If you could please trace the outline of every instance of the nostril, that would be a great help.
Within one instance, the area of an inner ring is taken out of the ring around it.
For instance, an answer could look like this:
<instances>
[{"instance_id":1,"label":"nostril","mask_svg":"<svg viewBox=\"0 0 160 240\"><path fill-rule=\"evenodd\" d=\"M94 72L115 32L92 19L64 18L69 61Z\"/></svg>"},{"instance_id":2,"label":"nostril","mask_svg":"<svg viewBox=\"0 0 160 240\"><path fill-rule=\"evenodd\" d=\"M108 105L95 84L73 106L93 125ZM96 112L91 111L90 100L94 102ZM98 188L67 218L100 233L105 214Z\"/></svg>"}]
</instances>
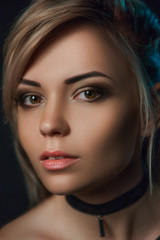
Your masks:
<instances>
[{"instance_id":1,"label":"nostril","mask_svg":"<svg viewBox=\"0 0 160 240\"><path fill-rule=\"evenodd\" d=\"M70 127L68 121L68 115L65 116L65 113L66 109L63 103L63 107L57 99L54 99L54 101L48 101L47 105L44 107L42 112L41 112L39 129L42 136L64 135L68 134L70 130Z\"/></svg>"},{"instance_id":2,"label":"nostril","mask_svg":"<svg viewBox=\"0 0 160 240\"><path fill-rule=\"evenodd\" d=\"M69 125L68 125L67 121L62 120L60 121L55 122L53 121L42 121L40 125L40 132L42 136L48 136L63 135L67 135L70 131Z\"/></svg>"},{"instance_id":3,"label":"nostril","mask_svg":"<svg viewBox=\"0 0 160 240\"><path fill-rule=\"evenodd\" d=\"M62 133L57 131L58 132L54 131L50 132L45 132L41 131L41 135L45 137L45 136L49 136L62 135Z\"/></svg>"}]
</instances>

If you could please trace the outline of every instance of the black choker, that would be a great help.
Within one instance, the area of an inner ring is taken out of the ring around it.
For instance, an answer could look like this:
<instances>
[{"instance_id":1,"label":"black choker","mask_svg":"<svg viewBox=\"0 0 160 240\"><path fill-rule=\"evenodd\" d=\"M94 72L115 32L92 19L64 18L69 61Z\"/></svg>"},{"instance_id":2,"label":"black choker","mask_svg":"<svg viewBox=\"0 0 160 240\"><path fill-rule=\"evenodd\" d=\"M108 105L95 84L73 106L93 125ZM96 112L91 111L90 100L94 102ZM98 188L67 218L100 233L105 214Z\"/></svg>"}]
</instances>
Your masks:
<instances>
[{"instance_id":1,"label":"black choker","mask_svg":"<svg viewBox=\"0 0 160 240\"><path fill-rule=\"evenodd\" d=\"M119 211L129 206L137 201L143 196L146 191L148 187L148 179L144 174L144 176L140 182L133 188L127 192L112 200L108 202L101 204L90 204L82 201L76 197L72 195L67 195L66 198L67 202L75 209L82 212L89 214L94 215L98 217L100 229L100 233L101 237L105 237L104 229L103 224L103 216L106 215Z\"/></svg>"}]
</instances>

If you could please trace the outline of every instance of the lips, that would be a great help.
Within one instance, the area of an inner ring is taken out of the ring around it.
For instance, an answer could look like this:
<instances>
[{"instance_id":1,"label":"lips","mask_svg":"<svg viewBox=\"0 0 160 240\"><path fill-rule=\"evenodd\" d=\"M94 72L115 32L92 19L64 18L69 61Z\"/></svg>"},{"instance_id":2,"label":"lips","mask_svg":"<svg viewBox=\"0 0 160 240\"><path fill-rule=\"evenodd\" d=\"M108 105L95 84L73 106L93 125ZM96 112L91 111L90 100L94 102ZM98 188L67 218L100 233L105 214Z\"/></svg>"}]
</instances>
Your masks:
<instances>
[{"instance_id":1,"label":"lips","mask_svg":"<svg viewBox=\"0 0 160 240\"><path fill-rule=\"evenodd\" d=\"M45 151L47 152L42 153L41 157L40 155L40 160L43 167L44 168L48 170L59 170L67 168L72 165L76 163L79 159L79 157L77 156L72 155L65 153L61 151L57 151L51 152Z\"/></svg>"}]
</instances>

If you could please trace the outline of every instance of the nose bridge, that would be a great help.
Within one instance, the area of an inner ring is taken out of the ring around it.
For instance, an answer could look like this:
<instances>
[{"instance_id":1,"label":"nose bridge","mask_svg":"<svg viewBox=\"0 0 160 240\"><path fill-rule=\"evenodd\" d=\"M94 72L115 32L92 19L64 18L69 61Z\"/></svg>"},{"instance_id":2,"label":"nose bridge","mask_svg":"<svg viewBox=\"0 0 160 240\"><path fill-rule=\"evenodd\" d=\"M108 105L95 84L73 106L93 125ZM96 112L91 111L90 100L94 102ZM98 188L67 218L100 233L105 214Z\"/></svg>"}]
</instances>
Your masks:
<instances>
[{"instance_id":1,"label":"nose bridge","mask_svg":"<svg viewBox=\"0 0 160 240\"><path fill-rule=\"evenodd\" d=\"M48 101L43 109L40 122L40 131L42 135L50 135L59 134L63 135L68 133L69 131L69 125L66 118L65 113L65 106L64 102L54 98Z\"/></svg>"}]
</instances>

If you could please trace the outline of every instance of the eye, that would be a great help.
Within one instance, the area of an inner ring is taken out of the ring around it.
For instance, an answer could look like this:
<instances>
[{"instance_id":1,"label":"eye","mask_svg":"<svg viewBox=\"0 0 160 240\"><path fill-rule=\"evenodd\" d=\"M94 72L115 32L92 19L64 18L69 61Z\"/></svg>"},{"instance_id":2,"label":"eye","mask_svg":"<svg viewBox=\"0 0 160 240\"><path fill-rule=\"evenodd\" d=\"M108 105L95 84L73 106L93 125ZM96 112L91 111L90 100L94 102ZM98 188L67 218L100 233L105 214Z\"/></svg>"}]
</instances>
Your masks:
<instances>
[{"instance_id":1,"label":"eye","mask_svg":"<svg viewBox=\"0 0 160 240\"><path fill-rule=\"evenodd\" d=\"M97 95L96 91L91 90L88 90L84 91L84 96L88 99L94 99Z\"/></svg>"},{"instance_id":2,"label":"eye","mask_svg":"<svg viewBox=\"0 0 160 240\"><path fill-rule=\"evenodd\" d=\"M87 101L89 102L97 100L102 96L102 91L101 93L100 89L98 89L88 88L88 89L81 91L77 93L76 94L74 98L75 99L81 101Z\"/></svg>"},{"instance_id":3,"label":"eye","mask_svg":"<svg viewBox=\"0 0 160 240\"><path fill-rule=\"evenodd\" d=\"M23 94L19 96L17 100L17 104L23 107L29 107L27 108L35 107L39 105L45 101L45 98L42 96L34 94Z\"/></svg>"},{"instance_id":4,"label":"eye","mask_svg":"<svg viewBox=\"0 0 160 240\"><path fill-rule=\"evenodd\" d=\"M40 103L41 99L39 96L33 95L34 96L29 96L25 98L25 103L28 104L36 104Z\"/></svg>"}]
</instances>

